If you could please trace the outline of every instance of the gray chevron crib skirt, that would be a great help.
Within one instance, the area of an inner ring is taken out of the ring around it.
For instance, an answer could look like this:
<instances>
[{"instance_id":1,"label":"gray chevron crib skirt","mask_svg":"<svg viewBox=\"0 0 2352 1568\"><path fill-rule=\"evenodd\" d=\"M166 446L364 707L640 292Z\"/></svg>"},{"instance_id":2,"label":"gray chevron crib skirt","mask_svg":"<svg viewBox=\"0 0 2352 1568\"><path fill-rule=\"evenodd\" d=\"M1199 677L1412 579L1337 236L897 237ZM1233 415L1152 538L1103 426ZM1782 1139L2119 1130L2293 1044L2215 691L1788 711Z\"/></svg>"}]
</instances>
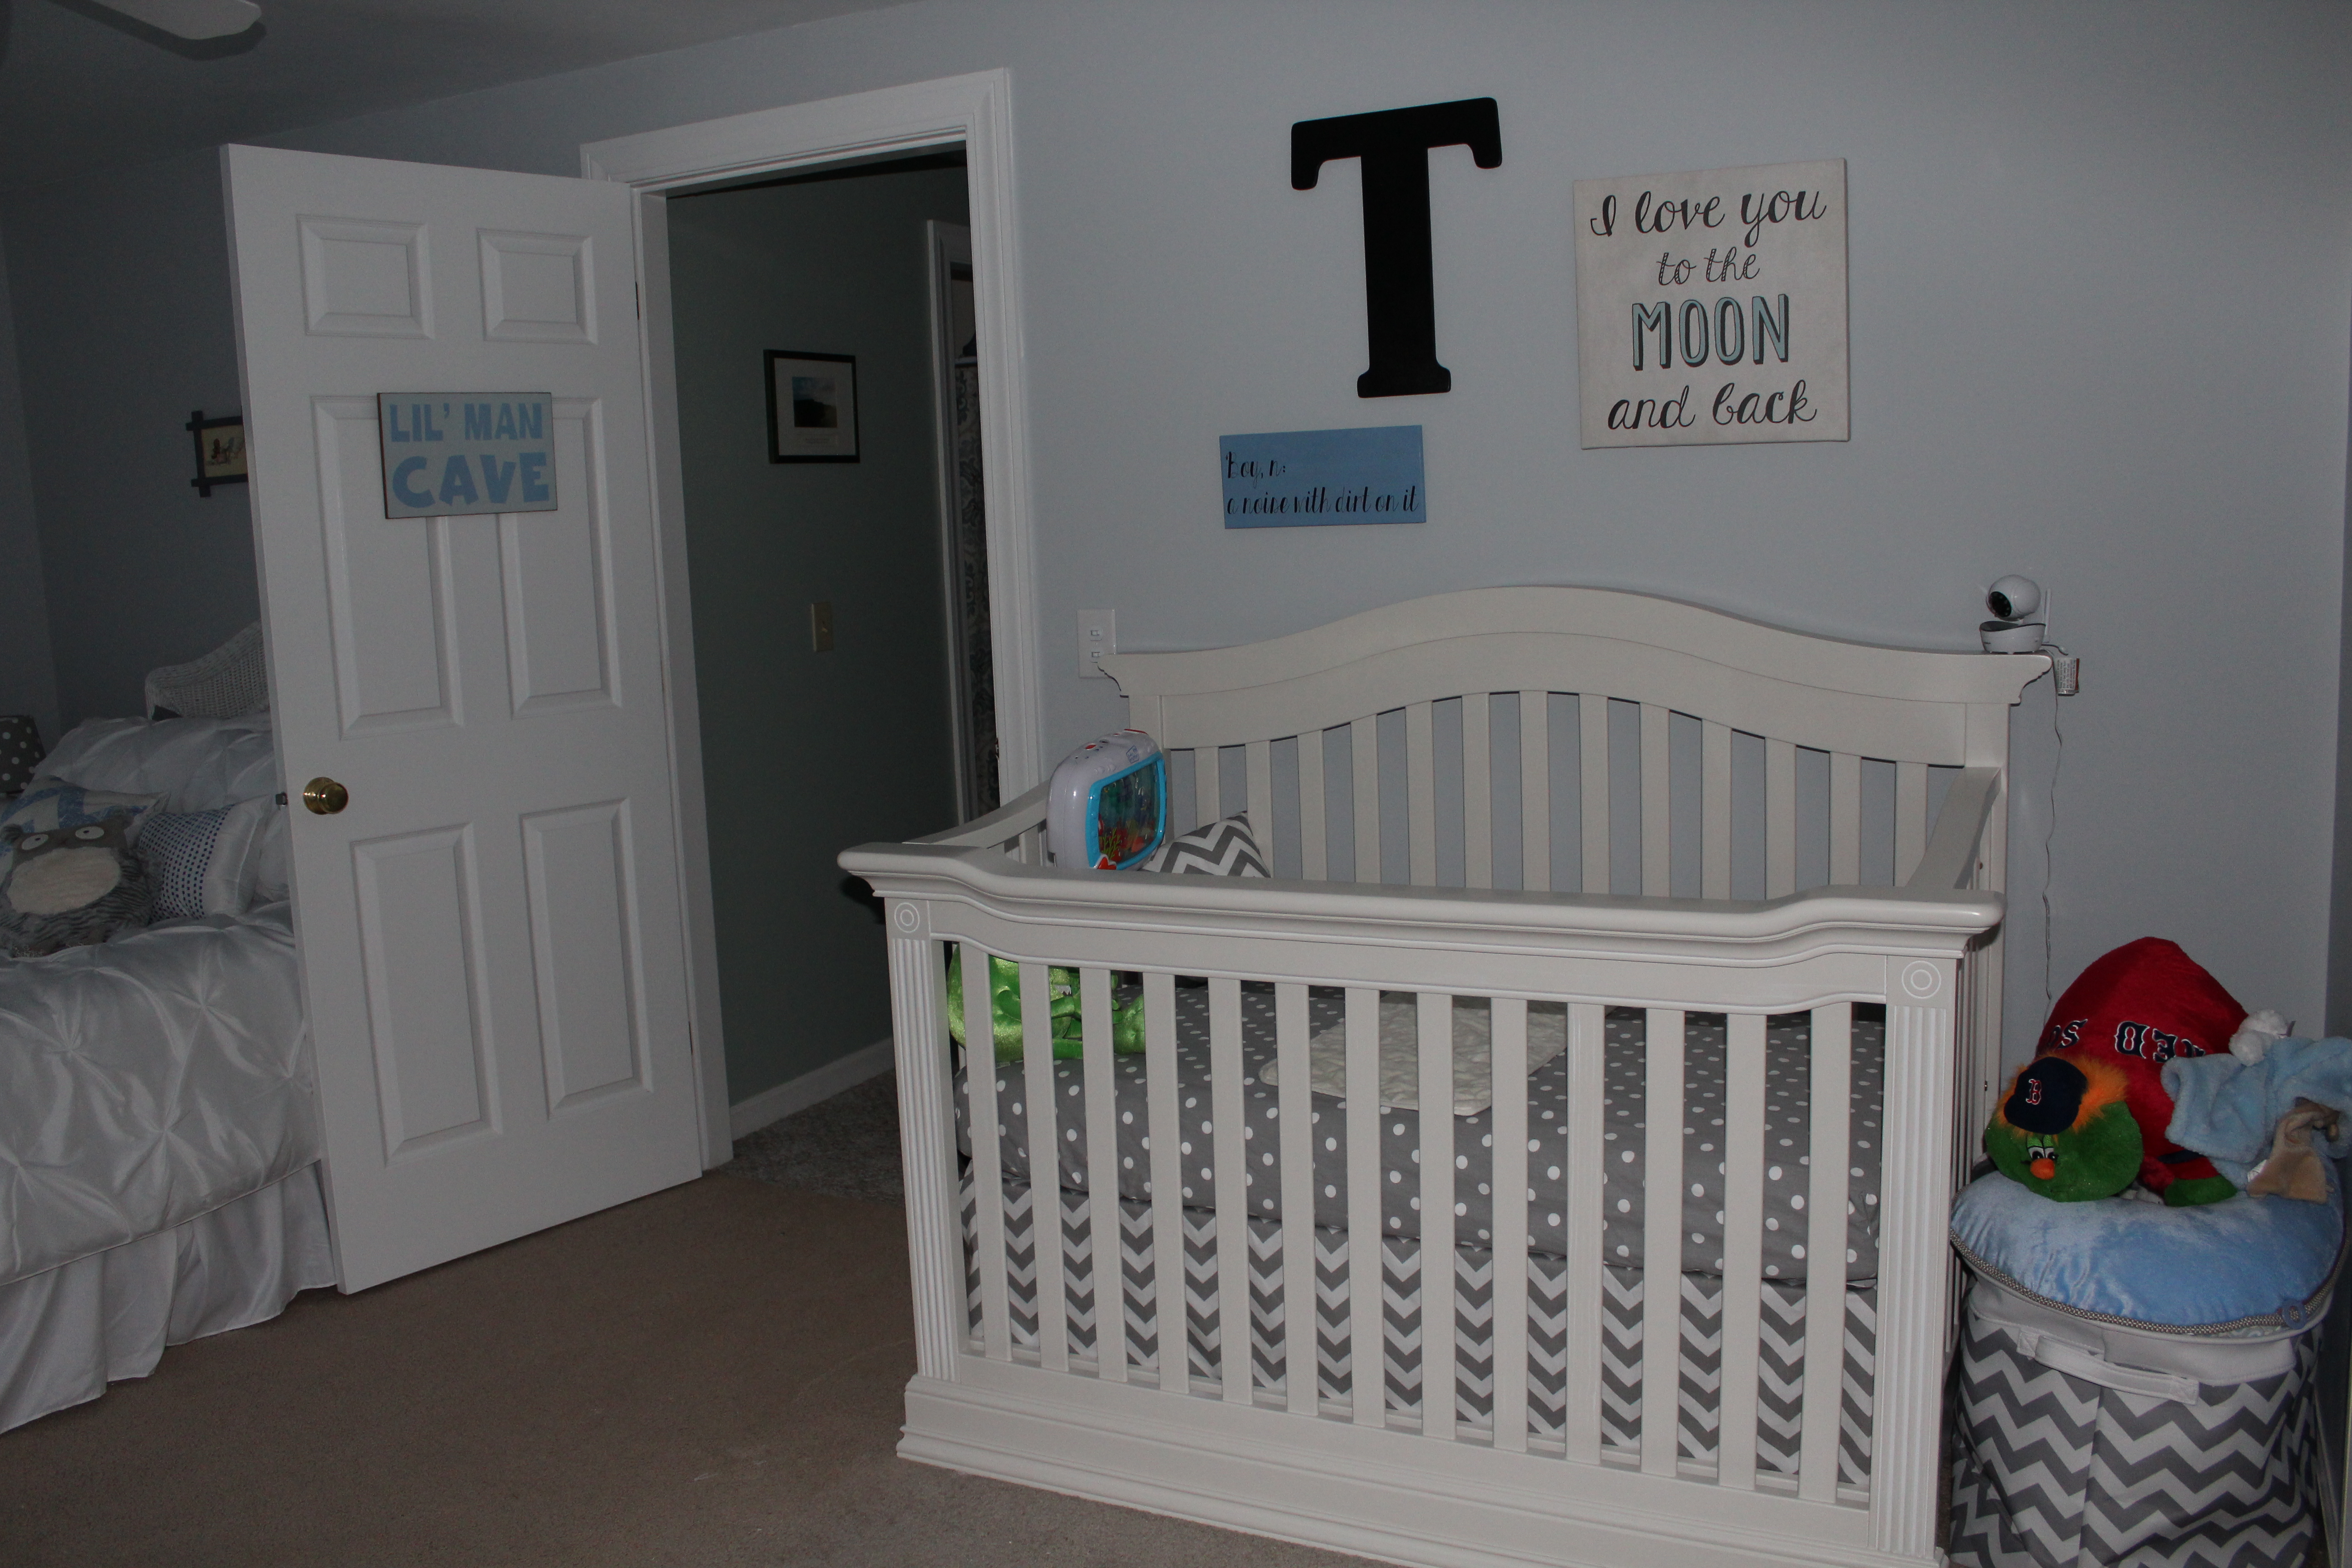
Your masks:
<instances>
[{"instance_id":1,"label":"gray chevron crib skirt","mask_svg":"<svg viewBox=\"0 0 2352 1568\"><path fill-rule=\"evenodd\" d=\"M1645 1411L1675 1411L1681 1458L1705 1465L1716 1461L1721 1360L1721 1278L1692 1271L1662 1277L1680 1291L1680 1339L1663 1390L1650 1377L1643 1346L1645 1272L1612 1265L1602 1269L1601 1390L1602 1443L1610 1448L1638 1456ZM1163 1352L1150 1203L1118 1201L1120 1277L1114 1308L1095 1276L1091 1195L1064 1189L1059 1194L1070 1355L1080 1362L1093 1358L1103 1310L1125 1313L1131 1366L1156 1375ZM1796 1477L1800 1465L1809 1298L1804 1285L1764 1282L1759 1340L1757 1458L1759 1473ZM1430 1317L1418 1237L1366 1237L1380 1247L1386 1409L1410 1420L1422 1409L1421 1349ZM1493 1419L1493 1253L1483 1247L1455 1248L1452 1318L1457 1354L1456 1416L1467 1428L1491 1429ZM1532 1438L1562 1433L1567 1370L1566 1264L1559 1257L1529 1256L1528 1421ZM1352 1399L1350 1235L1344 1229L1313 1225L1305 1232L1315 1250L1314 1329L1319 1398L1342 1405ZM1841 1481L1853 1487L1868 1484L1876 1321L1874 1282L1844 1291L1843 1359L1838 1378ZM1248 1220L1251 1382L1261 1394L1285 1396L1288 1313L1282 1289L1286 1227L1278 1220ZM1215 1213L1184 1206L1184 1353L1191 1379L1218 1381L1228 1340L1220 1320ZM1025 1181L1003 1184L1010 1337L1016 1351L1036 1351L1036 1194ZM968 1177L961 1190L970 1331L980 1333L982 1289L973 1188Z\"/></svg>"},{"instance_id":2,"label":"gray chevron crib skirt","mask_svg":"<svg viewBox=\"0 0 2352 1568\"><path fill-rule=\"evenodd\" d=\"M2305 1563L2317 1528L2324 1452L2314 1394L2319 1336L2312 1331L2227 1339L2147 1331L2083 1321L1980 1277L1972 1280L1957 1369L1949 1560L1958 1568L2056 1568L2128 1563L2134 1568L2231 1568Z\"/></svg>"}]
</instances>

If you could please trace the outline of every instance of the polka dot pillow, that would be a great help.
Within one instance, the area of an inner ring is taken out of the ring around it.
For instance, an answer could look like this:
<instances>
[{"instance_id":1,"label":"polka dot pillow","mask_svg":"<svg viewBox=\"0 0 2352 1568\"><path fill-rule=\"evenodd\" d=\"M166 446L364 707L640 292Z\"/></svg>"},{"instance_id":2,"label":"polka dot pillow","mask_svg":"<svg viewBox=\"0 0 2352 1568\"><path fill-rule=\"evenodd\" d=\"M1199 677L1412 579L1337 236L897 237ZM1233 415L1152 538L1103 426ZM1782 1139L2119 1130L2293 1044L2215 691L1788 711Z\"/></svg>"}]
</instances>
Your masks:
<instances>
[{"instance_id":1,"label":"polka dot pillow","mask_svg":"<svg viewBox=\"0 0 2352 1568\"><path fill-rule=\"evenodd\" d=\"M153 921L211 914L243 914L252 901L262 842L270 820L278 815L275 800L264 797L205 811L151 814L137 844L153 891Z\"/></svg>"},{"instance_id":2,"label":"polka dot pillow","mask_svg":"<svg viewBox=\"0 0 2352 1568\"><path fill-rule=\"evenodd\" d=\"M28 715L0 715L0 797L13 796L25 789L34 775L45 752L35 721Z\"/></svg>"},{"instance_id":3,"label":"polka dot pillow","mask_svg":"<svg viewBox=\"0 0 2352 1568\"><path fill-rule=\"evenodd\" d=\"M142 835L140 847L154 898L151 919L157 921L205 914L205 883L228 811L226 807L194 813L161 813L152 816Z\"/></svg>"}]
</instances>

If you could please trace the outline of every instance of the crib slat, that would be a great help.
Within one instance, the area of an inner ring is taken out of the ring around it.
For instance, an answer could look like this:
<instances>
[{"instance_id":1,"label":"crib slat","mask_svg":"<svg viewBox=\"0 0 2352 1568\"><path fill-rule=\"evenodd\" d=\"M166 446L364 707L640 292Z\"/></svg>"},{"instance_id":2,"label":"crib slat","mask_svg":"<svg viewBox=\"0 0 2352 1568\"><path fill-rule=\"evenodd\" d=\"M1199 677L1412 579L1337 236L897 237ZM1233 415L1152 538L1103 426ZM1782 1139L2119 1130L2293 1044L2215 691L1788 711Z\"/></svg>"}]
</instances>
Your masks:
<instances>
[{"instance_id":1,"label":"crib slat","mask_svg":"<svg viewBox=\"0 0 2352 1568\"><path fill-rule=\"evenodd\" d=\"M1221 754L1219 746L1204 745L1194 749L1195 807L1199 826L1219 821L1224 814L1221 804Z\"/></svg>"},{"instance_id":2,"label":"crib slat","mask_svg":"<svg viewBox=\"0 0 2352 1568\"><path fill-rule=\"evenodd\" d=\"M1409 704L1406 709L1408 815L1408 858L1412 886L1428 887L1435 885L1434 755L1432 703L1424 701Z\"/></svg>"},{"instance_id":3,"label":"crib slat","mask_svg":"<svg viewBox=\"0 0 2352 1568\"><path fill-rule=\"evenodd\" d=\"M1722 1338L1718 1432L1719 1485L1753 1490L1757 1468L1758 1373L1760 1339L1761 1253L1767 1018L1759 1014L1732 1014L1727 1020L1727 1060L1724 1139L1724 1226Z\"/></svg>"},{"instance_id":4,"label":"crib slat","mask_svg":"<svg viewBox=\"0 0 2352 1568\"><path fill-rule=\"evenodd\" d=\"M1381 879L1380 789L1378 773L1378 715L1368 715L1351 721L1349 728L1352 745L1351 779L1355 839L1355 881L1361 883L1378 883Z\"/></svg>"},{"instance_id":5,"label":"crib slat","mask_svg":"<svg viewBox=\"0 0 2352 1568\"><path fill-rule=\"evenodd\" d=\"M1109 1382L1128 1382L1129 1344L1122 1258L1116 1110L1115 1063L1112 1046L1111 973L1106 969L1087 968L1081 971L1080 994L1085 1095L1089 1258L1094 1290L1097 1376Z\"/></svg>"},{"instance_id":6,"label":"crib slat","mask_svg":"<svg viewBox=\"0 0 2352 1568\"><path fill-rule=\"evenodd\" d=\"M1924 857L1927 840L1928 768L1926 763L1897 762L1895 776L1894 886L1906 884Z\"/></svg>"},{"instance_id":7,"label":"crib slat","mask_svg":"<svg viewBox=\"0 0 2352 1568\"><path fill-rule=\"evenodd\" d=\"M1644 1284L1641 1386L1643 1418L1641 1468L1645 1474L1672 1477L1676 1473L1678 1452L1683 1194L1684 1056L1685 1015L1680 1010L1652 1008L1646 1013L1643 1271Z\"/></svg>"},{"instance_id":8,"label":"crib slat","mask_svg":"<svg viewBox=\"0 0 2352 1568\"><path fill-rule=\"evenodd\" d=\"M1807 1195L1805 1346L1799 1496L1809 1500L1832 1501L1838 1483L1844 1352L1848 1179L1852 1152L1850 1119L1852 1003L1814 1009L1811 1021L1810 1190Z\"/></svg>"},{"instance_id":9,"label":"crib slat","mask_svg":"<svg viewBox=\"0 0 2352 1568\"><path fill-rule=\"evenodd\" d=\"M969 942L961 944L961 966L966 1025L966 1065L976 1222L977 1269L980 1280L983 1355L1002 1363L1010 1357L1007 1255L1005 1247L1002 1152L1002 1122L993 1047L988 957Z\"/></svg>"},{"instance_id":10,"label":"crib slat","mask_svg":"<svg viewBox=\"0 0 2352 1568\"><path fill-rule=\"evenodd\" d=\"M1605 1008L1598 1003L1575 1003L1569 1005L1569 1088L1565 1207L1565 1367L1564 1436L1567 1458L1598 1464L1601 1454L1601 1395L1603 1215Z\"/></svg>"},{"instance_id":11,"label":"crib slat","mask_svg":"<svg viewBox=\"0 0 2352 1568\"><path fill-rule=\"evenodd\" d=\"M1604 895L1612 891L1611 876L1609 700L1603 695L1590 692L1580 695L1581 819L1581 892Z\"/></svg>"},{"instance_id":12,"label":"crib slat","mask_svg":"<svg viewBox=\"0 0 2352 1568\"><path fill-rule=\"evenodd\" d=\"M1471 889L1492 889L1492 811L1490 718L1491 698L1483 692L1463 697L1465 886Z\"/></svg>"},{"instance_id":13,"label":"crib slat","mask_svg":"<svg viewBox=\"0 0 2352 1568\"><path fill-rule=\"evenodd\" d=\"M1150 1197L1153 1237L1159 1382L1161 1391L1188 1395L1190 1384L1180 1145L1177 1047L1173 974L1148 972L1143 974L1145 1006L1147 1099L1149 1110Z\"/></svg>"},{"instance_id":14,"label":"crib slat","mask_svg":"<svg viewBox=\"0 0 2352 1568\"><path fill-rule=\"evenodd\" d=\"M1262 1137L1278 1132L1284 1320L1284 1361L1288 1410L1297 1415L1314 1415L1318 1410L1319 1363L1317 1346L1316 1234L1312 1160L1316 1138L1310 1081L1307 987L1285 982L1276 986L1276 1055L1280 1079L1273 1121L1259 1123ZM1261 1176L1265 1173L1265 1146L1261 1143L1256 1166Z\"/></svg>"},{"instance_id":15,"label":"crib slat","mask_svg":"<svg viewBox=\"0 0 2352 1568\"><path fill-rule=\"evenodd\" d=\"M1780 898L1795 891L1796 821L1795 747L1791 741L1766 738L1765 803L1766 826L1766 897Z\"/></svg>"},{"instance_id":16,"label":"crib slat","mask_svg":"<svg viewBox=\"0 0 2352 1568\"><path fill-rule=\"evenodd\" d=\"M1731 731L1728 726L1709 721L1703 723L1702 897L1718 900L1731 897L1731 813L1732 798Z\"/></svg>"},{"instance_id":17,"label":"crib slat","mask_svg":"<svg viewBox=\"0 0 2352 1568\"><path fill-rule=\"evenodd\" d=\"M1528 1440L1528 1206L1521 1197L1528 1186L1527 1002L1496 996L1492 1003L1493 1111L1491 1116L1493 1247L1494 1445L1500 1451L1525 1453Z\"/></svg>"},{"instance_id":18,"label":"crib slat","mask_svg":"<svg viewBox=\"0 0 2352 1568\"><path fill-rule=\"evenodd\" d=\"M1644 896L1665 896L1671 892L1671 816L1669 710L1662 706L1645 703L1641 706L1642 891Z\"/></svg>"},{"instance_id":19,"label":"crib slat","mask_svg":"<svg viewBox=\"0 0 2352 1568\"><path fill-rule=\"evenodd\" d=\"M1832 886L1853 886L1860 880L1860 757L1852 754L1832 753L1830 770L1829 879Z\"/></svg>"},{"instance_id":20,"label":"crib slat","mask_svg":"<svg viewBox=\"0 0 2352 1568\"><path fill-rule=\"evenodd\" d=\"M1328 849L1325 794L1325 732L1318 729L1297 736L1302 876L1307 880L1320 881L1328 879Z\"/></svg>"},{"instance_id":21,"label":"crib slat","mask_svg":"<svg viewBox=\"0 0 2352 1568\"><path fill-rule=\"evenodd\" d=\"M1549 692L1539 690L1518 692L1520 742L1522 842L1522 887L1529 891L1551 889L1551 793L1549 776Z\"/></svg>"},{"instance_id":22,"label":"crib slat","mask_svg":"<svg viewBox=\"0 0 2352 1568\"><path fill-rule=\"evenodd\" d=\"M1245 771L1246 805L1254 834L1271 868L1276 836L1273 797L1270 741L1258 740L1248 742L1245 749Z\"/></svg>"},{"instance_id":23,"label":"crib slat","mask_svg":"<svg viewBox=\"0 0 2352 1568\"><path fill-rule=\"evenodd\" d=\"M1019 967L1024 1046L1024 1093L1026 1100L1030 1158L1031 1213L1040 1364L1046 1371L1066 1371L1068 1363L1066 1293L1059 1165L1056 1099L1051 1041L1051 1012L1047 965L1023 961Z\"/></svg>"},{"instance_id":24,"label":"crib slat","mask_svg":"<svg viewBox=\"0 0 2352 1568\"><path fill-rule=\"evenodd\" d=\"M1386 1348L1382 1310L1385 1292L1381 1215L1379 1082L1379 992L1370 988L1349 988L1345 993L1346 1079L1350 1366L1353 1423L1378 1427L1385 1423Z\"/></svg>"},{"instance_id":25,"label":"crib slat","mask_svg":"<svg viewBox=\"0 0 2352 1568\"><path fill-rule=\"evenodd\" d=\"M1225 1403L1250 1404L1253 1365L1247 1223L1250 1206L1242 1076L1240 992L1238 979L1209 978L1211 1088L1209 1115L1184 1123L1185 1138L1211 1131L1203 1123L1213 1120L1218 1319L1220 1332L1219 1363ZM1202 1168L1202 1146L1196 1143L1187 1172Z\"/></svg>"},{"instance_id":26,"label":"crib slat","mask_svg":"<svg viewBox=\"0 0 2352 1568\"><path fill-rule=\"evenodd\" d=\"M1418 998L1421 1276L1423 1434L1426 1436L1453 1441L1456 1427L1457 1335L1453 1054L1453 996L1441 993L1421 993Z\"/></svg>"}]
</instances>

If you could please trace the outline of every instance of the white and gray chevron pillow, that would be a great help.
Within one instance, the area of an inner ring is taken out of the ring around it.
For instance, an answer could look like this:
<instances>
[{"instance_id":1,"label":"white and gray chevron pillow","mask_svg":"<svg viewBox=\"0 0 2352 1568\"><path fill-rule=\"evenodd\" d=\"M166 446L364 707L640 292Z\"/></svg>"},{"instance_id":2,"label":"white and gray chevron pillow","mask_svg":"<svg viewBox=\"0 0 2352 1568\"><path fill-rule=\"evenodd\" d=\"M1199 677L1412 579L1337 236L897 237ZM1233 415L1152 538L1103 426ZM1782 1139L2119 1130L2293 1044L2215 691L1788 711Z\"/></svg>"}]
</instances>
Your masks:
<instances>
[{"instance_id":1,"label":"white and gray chevron pillow","mask_svg":"<svg viewBox=\"0 0 2352 1568\"><path fill-rule=\"evenodd\" d=\"M1170 839L1139 868L1149 871L1267 879L1269 871L1253 834L1245 810Z\"/></svg>"}]
</instances>

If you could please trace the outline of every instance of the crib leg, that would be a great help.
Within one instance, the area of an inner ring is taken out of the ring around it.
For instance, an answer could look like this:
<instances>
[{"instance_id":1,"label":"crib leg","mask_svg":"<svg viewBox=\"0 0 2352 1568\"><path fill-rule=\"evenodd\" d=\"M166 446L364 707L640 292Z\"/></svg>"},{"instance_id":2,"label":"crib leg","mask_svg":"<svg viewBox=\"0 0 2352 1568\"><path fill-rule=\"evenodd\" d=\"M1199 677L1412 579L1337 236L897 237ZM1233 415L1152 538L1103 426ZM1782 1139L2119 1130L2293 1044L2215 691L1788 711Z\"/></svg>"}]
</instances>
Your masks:
<instances>
[{"instance_id":1,"label":"crib leg","mask_svg":"<svg viewBox=\"0 0 2352 1568\"><path fill-rule=\"evenodd\" d=\"M951 1379L965 1330L966 1308L960 1206L956 1194L951 1084L944 1009L944 972L918 904L894 900L890 908L889 963L902 1137L901 1142L919 1373L929 1378Z\"/></svg>"},{"instance_id":2,"label":"crib leg","mask_svg":"<svg viewBox=\"0 0 2352 1568\"><path fill-rule=\"evenodd\" d=\"M1886 1010L1881 1252L1883 1258L1911 1260L1903 1268L1881 1270L1871 1498L1874 1544L1882 1552L1917 1561L1933 1560L1949 1253L1942 1240L1948 1223L1948 1165L1953 1141L1952 997L1955 967L1950 962L1889 961L1890 1001Z\"/></svg>"}]
</instances>

